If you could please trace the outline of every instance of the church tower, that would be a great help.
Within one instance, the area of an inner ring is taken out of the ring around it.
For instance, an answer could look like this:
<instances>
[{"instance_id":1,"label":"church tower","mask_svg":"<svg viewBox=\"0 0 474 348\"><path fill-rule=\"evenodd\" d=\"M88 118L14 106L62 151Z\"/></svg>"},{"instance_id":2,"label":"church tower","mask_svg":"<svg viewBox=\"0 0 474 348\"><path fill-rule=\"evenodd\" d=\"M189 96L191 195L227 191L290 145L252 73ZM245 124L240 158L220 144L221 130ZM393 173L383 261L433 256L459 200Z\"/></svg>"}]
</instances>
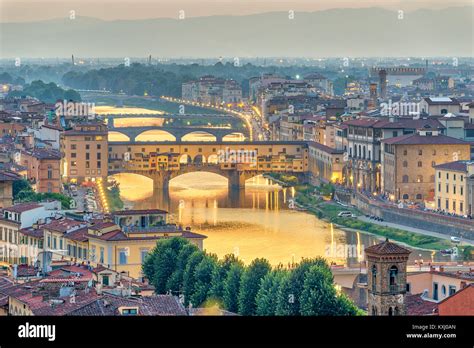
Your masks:
<instances>
[{"instance_id":1,"label":"church tower","mask_svg":"<svg viewBox=\"0 0 474 348\"><path fill-rule=\"evenodd\" d=\"M411 252L409 250L389 241L388 238L384 242L366 248L365 253L367 260L368 307L368 314L371 315L393 316L406 314L405 300L407 276L406 274L408 257Z\"/></svg>"}]
</instances>

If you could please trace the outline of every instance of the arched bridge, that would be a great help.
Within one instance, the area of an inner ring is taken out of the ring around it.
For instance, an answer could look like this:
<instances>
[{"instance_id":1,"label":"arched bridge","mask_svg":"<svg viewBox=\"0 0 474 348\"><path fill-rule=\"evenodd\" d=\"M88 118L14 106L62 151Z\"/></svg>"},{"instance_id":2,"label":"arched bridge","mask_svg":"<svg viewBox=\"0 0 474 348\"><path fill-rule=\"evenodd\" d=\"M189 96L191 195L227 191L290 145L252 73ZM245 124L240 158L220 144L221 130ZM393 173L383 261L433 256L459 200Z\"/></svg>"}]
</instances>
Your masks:
<instances>
[{"instance_id":1,"label":"arched bridge","mask_svg":"<svg viewBox=\"0 0 474 348\"><path fill-rule=\"evenodd\" d=\"M297 176L304 181L308 166L308 150L306 142L166 142L144 142L139 143L119 142L109 144L109 175L120 173L130 173L142 175L153 179L155 189L167 189L170 180L182 174L199 171L216 173L227 178L229 183L229 188L244 188L246 180L256 175L271 172L286 173Z\"/></svg>"}]
</instances>

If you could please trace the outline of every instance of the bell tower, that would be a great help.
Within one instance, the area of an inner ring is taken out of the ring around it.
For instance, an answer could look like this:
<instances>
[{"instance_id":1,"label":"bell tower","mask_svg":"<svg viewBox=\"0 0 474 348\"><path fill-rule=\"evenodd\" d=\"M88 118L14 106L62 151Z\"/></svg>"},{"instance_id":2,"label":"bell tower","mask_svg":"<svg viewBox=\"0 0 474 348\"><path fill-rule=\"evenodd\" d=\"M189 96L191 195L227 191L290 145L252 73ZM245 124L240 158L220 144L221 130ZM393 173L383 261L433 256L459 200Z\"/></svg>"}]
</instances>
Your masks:
<instances>
[{"instance_id":1,"label":"bell tower","mask_svg":"<svg viewBox=\"0 0 474 348\"><path fill-rule=\"evenodd\" d=\"M384 242L366 248L365 253L367 260L368 307L368 315L391 316L406 314L405 300L407 276L406 274L408 257L411 251L391 242L387 238Z\"/></svg>"}]
</instances>

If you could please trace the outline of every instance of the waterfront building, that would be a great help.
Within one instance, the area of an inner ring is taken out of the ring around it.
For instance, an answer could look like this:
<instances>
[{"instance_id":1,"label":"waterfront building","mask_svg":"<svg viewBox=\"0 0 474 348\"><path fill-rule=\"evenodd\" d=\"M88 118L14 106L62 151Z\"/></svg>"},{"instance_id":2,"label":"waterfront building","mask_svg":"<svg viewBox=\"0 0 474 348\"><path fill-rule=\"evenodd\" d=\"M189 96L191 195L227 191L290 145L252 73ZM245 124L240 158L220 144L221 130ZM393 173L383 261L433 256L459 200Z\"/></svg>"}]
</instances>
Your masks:
<instances>
[{"instance_id":1,"label":"waterfront building","mask_svg":"<svg viewBox=\"0 0 474 348\"><path fill-rule=\"evenodd\" d=\"M344 152L324 145L316 142L309 142L308 147L308 169L311 180L317 184L320 183L336 183L341 184L344 180Z\"/></svg>"},{"instance_id":2,"label":"waterfront building","mask_svg":"<svg viewBox=\"0 0 474 348\"><path fill-rule=\"evenodd\" d=\"M466 160L470 159L470 144L461 140L443 135L436 130L427 128L419 130L416 134L409 134L382 140L383 149L382 162L383 171L382 192L389 196L392 200L410 202L433 202L435 198L435 166L443 163L452 162L452 159Z\"/></svg>"},{"instance_id":3,"label":"waterfront building","mask_svg":"<svg viewBox=\"0 0 474 348\"><path fill-rule=\"evenodd\" d=\"M461 215L472 216L474 213L474 161L456 161L442 164L435 166L435 200L437 209L450 213Z\"/></svg>"}]
</instances>

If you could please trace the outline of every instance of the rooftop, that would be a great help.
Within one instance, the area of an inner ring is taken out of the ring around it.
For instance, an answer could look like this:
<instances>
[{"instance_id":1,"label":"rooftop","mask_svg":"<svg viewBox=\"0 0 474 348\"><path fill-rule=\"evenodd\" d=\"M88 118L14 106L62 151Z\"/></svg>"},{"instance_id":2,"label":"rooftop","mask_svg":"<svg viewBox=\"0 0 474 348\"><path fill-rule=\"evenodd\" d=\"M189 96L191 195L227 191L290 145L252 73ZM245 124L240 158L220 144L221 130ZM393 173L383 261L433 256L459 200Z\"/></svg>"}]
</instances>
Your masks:
<instances>
[{"instance_id":1,"label":"rooftop","mask_svg":"<svg viewBox=\"0 0 474 348\"><path fill-rule=\"evenodd\" d=\"M365 253L370 254L386 255L387 254L400 254L407 255L411 253L411 251L396 244L391 242L387 238L384 242L365 248Z\"/></svg>"},{"instance_id":2,"label":"rooftop","mask_svg":"<svg viewBox=\"0 0 474 348\"><path fill-rule=\"evenodd\" d=\"M407 145L427 145L434 144L445 145L460 144L469 145L469 143L459 139L439 134L431 136L427 135L413 134L408 134L397 137L389 138L381 141L386 144Z\"/></svg>"},{"instance_id":3,"label":"rooftop","mask_svg":"<svg viewBox=\"0 0 474 348\"><path fill-rule=\"evenodd\" d=\"M17 204L13 206L6 208L3 209L6 211L16 213L21 213L40 208L44 207L43 206L39 204L35 203L20 203L22 204Z\"/></svg>"}]
</instances>

